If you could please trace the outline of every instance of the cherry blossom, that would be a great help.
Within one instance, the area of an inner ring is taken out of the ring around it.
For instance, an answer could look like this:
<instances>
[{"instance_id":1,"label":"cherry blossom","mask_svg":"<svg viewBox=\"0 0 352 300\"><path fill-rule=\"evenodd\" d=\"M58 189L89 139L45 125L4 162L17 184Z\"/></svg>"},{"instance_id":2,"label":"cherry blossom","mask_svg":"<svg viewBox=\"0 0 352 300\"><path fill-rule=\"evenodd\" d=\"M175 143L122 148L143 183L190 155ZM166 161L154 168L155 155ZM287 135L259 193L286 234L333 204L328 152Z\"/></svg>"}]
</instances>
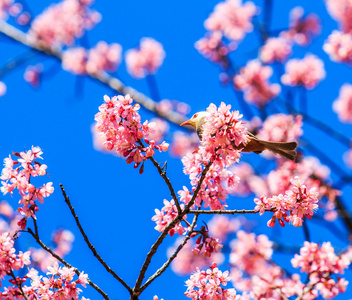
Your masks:
<instances>
[{"instance_id":1,"label":"cherry blossom","mask_svg":"<svg viewBox=\"0 0 352 300\"><path fill-rule=\"evenodd\" d=\"M189 152L193 152L194 151L198 148L199 144L199 138L195 132L189 135L181 131L175 131L173 135L173 139L171 145L170 151L172 155L176 157L180 157L180 158L184 156Z\"/></svg>"},{"instance_id":2,"label":"cherry blossom","mask_svg":"<svg viewBox=\"0 0 352 300\"><path fill-rule=\"evenodd\" d=\"M350 15L351 17L352 9L352 3L348 0L327 0L325 1L326 3L327 9L331 16L340 23L340 26L342 30L346 33L352 33L352 21Z\"/></svg>"},{"instance_id":3,"label":"cherry blossom","mask_svg":"<svg viewBox=\"0 0 352 300\"><path fill-rule=\"evenodd\" d=\"M253 30L253 26L251 22L253 17L257 14L257 9L253 2L249 1L242 4L242 0L227 0L216 5L213 11L208 18L204 23L205 28L210 31L219 31L223 33L229 40L239 41L243 39L245 35Z\"/></svg>"},{"instance_id":4,"label":"cherry blossom","mask_svg":"<svg viewBox=\"0 0 352 300\"><path fill-rule=\"evenodd\" d=\"M259 60L250 60L245 67L241 68L239 74L234 77L234 84L235 88L244 92L244 98L247 102L255 105L259 107L262 107L279 94L281 89L278 84L270 84L268 80L271 76L273 72L271 67L262 65Z\"/></svg>"},{"instance_id":5,"label":"cherry blossom","mask_svg":"<svg viewBox=\"0 0 352 300\"><path fill-rule=\"evenodd\" d=\"M24 72L24 77L25 81L29 83L34 87L39 87L41 74L43 71L43 65L41 64L37 64L39 65L31 66L27 67L25 73Z\"/></svg>"},{"instance_id":6,"label":"cherry blossom","mask_svg":"<svg viewBox=\"0 0 352 300\"><path fill-rule=\"evenodd\" d=\"M133 76L137 78L143 78L150 74L155 74L162 64L165 57L165 52L163 48L162 44L151 38L143 38L140 42L140 46L136 49L131 49L127 51L125 59L128 72Z\"/></svg>"},{"instance_id":7,"label":"cherry blossom","mask_svg":"<svg viewBox=\"0 0 352 300\"><path fill-rule=\"evenodd\" d=\"M26 227L26 223L25 218L29 218L32 217L36 219L35 213L39 210L36 200L43 204L45 198L49 196L53 193L54 189L51 181L41 187L36 188L30 181L31 176L32 177L42 176L48 173L46 173L47 166L35 160L39 158L42 159L41 154L44 152L38 147L32 146L31 150L25 151L18 153L14 153L15 156L19 157L17 161L12 160L11 156L4 159L4 168L2 169L1 178L2 182L1 191L4 195L8 193L13 194L13 190L17 188L21 198L18 203L23 206L18 208L18 211L25 217L21 223L22 230Z\"/></svg>"},{"instance_id":8,"label":"cherry blossom","mask_svg":"<svg viewBox=\"0 0 352 300\"><path fill-rule=\"evenodd\" d=\"M155 149L162 151L167 151L168 147L167 143L163 142L159 145L156 145L154 140L149 140L148 138L150 133L154 132L154 124L146 121L142 124L141 122L141 118L138 111L140 107L138 103L132 106L133 99L130 95L122 96L121 95L111 98L106 95L104 97L104 103L99 108L100 112L95 115L95 121L97 122L96 129L105 140L103 144L106 150L114 150L117 154L126 158L126 162L130 163L134 162L134 167L136 168L142 163L140 170L141 174L143 171L144 161L155 154ZM143 145L144 141L147 145Z\"/></svg>"},{"instance_id":9,"label":"cherry blossom","mask_svg":"<svg viewBox=\"0 0 352 300\"><path fill-rule=\"evenodd\" d=\"M288 39L281 37L271 37L273 38L268 38L265 42L265 43L260 49L259 56L262 62L265 63L269 63L278 62L282 63L286 61L291 54L292 52L292 46L289 39Z\"/></svg>"},{"instance_id":10,"label":"cherry blossom","mask_svg":"<svg viewBox=\"0 0 352 300\"><path fill-rule=\"evenodd\" d=\"M339 97L333 103L333 110L337 113L340 120L340 121L348 123L352 123L352 85L347 83L340 88Z\"/></svg>"},{"instance_id":11,"label":"cherry blossom","mask_svg":"<svg viewBox=\"0 0 352 300\"><path fill-rule=\"evenodd\" d=\"M282 83L286 85L293 86L302 86L308 89L312 89L316 87L319 82L324 79L326 74L323 61L316 56L312 54L308 54L302 59L292 59L287 62L285 66L285 70L286 72L281 78Z\"/></svg>"},{"instance_id":12,"label":"cherry blossom","mask_svg":"<svg viewBox=\"0 0 352 300\"><path fill-rule=\"evenodd\" d=\"M297 141L299 137L303 134L302 125L302 116L295 116L283 114L273 114L266 119L264 123L257 136L261 139L266 140L280 142Z\"/></svg>"},{"instance_id":13,"label":"cherry blossom","mask_svg":"<svg viewBox=\"0 0 352 300\"><path fill-rule=\"evenodd\" d=\"M241 226L241 222L237 219L230 217L222 215L216 215L208 222L209 232L212 236L217 238L222 241L226 240L227 236L228 235L232 233L237 231L240 227Z\"/></svg>"},{"instance_id":14,"label":"cherry blossom","mask_svg":"<svg viewBox=\"0 0 352 300\"><path fill-rule=\"evenodd\" d=\"M343 157L346 164L349 168L352 168L352 151L350 148L344 155Z\"/></svg>"},{"instance_id":15,"label":"cherry blossom","mask_svg":"<svg viewBox=\"0 0 352 300\"><path fill-rule=\"evenodd\" d=\"M225 68L228 66L228 62L227 55L236 49L236 45L233 43L226 45L222 39L222 33L218 31L214 31L207 34L206 36L195 43L195 47L201 54L212 62L219 63Z\"/></svg>"},{"instance_id":16,"label":"cherry blossom","mask_svg":"<svg viewBox=\"0 0 352 300\"><path fill-rule=\"evenodd\" d=\"M345 33L335 30L329 35L323 46L323 50L327 53L332 61L346 63L350 65L352 62L352 33Z\"/></svg>"},{"instance_id":17,"label":"cherry blossom","mask_svg":"<svg viewBox=\"0 0 352 300\"><path fill-rule=\"evenodd\" d=\"M233 300L238 299L235 289L224 289L223 286L226 286L228 281L230 280L228 271L223 272L218 269L216 263L213 263L207 271L201 271L197 269L196 273L192 274L189 280L186 281L187 289L185 293L186 297L194 299L205 300L210 299Z\"/></svg>"},{"instance_id":18,"label":"cherry blossom","mask_svg":"<svg viewBox=\"0 0 352 300\"><path fill-rule=\"evenodd\" d=\"M197 240L196 238L196 243L198 246L192 249L192 253L197 256L198 255L202 254L203 256L210 257L212 256L212 253L217 253L221 251L223 247L219 239L210 236L208 228L206 226L202 226L200 230L201 231L195 231L194 230L190 237L194 237L198 236Z\"/></svg>"},{"instance_id":19,"label":"cherry blossom","mask_svg":"<svg viewBox=\"0 0 352 300\"><path fill-rule=\"evenodd\" d=\"M76 38L82 37L85 31L90 29L96 25L100 21L101 17L99 13L89 8L93 1L93 0L86 1L74 0L64 0L61 2L50 6L41 14L33 20L29 33L32 36L42 41L46 46L53 47L60 47L63 45L72 45Z\"/></svg>"},{"instance_id":20,"label":"cherry blossom","mask_svg":"<svg viewBox=\"0 0 352 300\"><path fill-rule=\"evenodd\" d=\"M281 33L281 36L292 40L299 45L306 46L311 43L312 38L320 34L321 30L320 19L316 14L310 14L304 17L304 9L301 7L296 7L291 10L290 15L290 26L289 30Z\"/></svg>"},{"instance_id":21,"label":"cherry blossom","mask_svg":"<svg viewBox=\"0 0 352 300\"><path fill-rule=\"evenodd\" d=\"M314 187L309 190L308 191L306 186L301 183L300 179L297 176L291 180L291 189L286 191L284 195L282 194L268 198L265 196L253 200L256 204L255 211L259 212L261 216L266 210L270 210L274 212L273 216L267 223L269 227L273 227L278 219L279 224L284 227L286 222L291 222L296 227L302 226L304 217L311 219L315 211L318 207L318 193Z\"/></svg>"}]
</instances>

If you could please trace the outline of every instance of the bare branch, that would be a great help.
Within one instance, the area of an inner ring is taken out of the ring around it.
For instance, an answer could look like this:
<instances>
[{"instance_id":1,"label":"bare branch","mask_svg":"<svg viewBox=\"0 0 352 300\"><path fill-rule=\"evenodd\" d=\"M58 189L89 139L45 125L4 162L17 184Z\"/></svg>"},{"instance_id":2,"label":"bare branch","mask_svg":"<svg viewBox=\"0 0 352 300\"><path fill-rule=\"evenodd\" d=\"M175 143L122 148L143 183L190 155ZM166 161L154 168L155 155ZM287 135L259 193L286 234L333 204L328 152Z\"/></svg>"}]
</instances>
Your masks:
<instances>
[{"instance_id":1,"label":"bare branch","mask_svg":"<svg viewBox=\"0 0 352 300\"><path fill-rule=\"evenodd\" d=\"M114 278L117 279L132 295L132 290L125 282L125 281L114 272L101 257L97 252L95 248L91 243L88 238L83 228L82 227L80 222L68 197L62 184L60 184L61 189L66 203L69 207L72 215L73 216L80 231L86 243L93 254L97 259L104 267L107 271L108 272L113 275Z\"/></svg>"}]
</instances>

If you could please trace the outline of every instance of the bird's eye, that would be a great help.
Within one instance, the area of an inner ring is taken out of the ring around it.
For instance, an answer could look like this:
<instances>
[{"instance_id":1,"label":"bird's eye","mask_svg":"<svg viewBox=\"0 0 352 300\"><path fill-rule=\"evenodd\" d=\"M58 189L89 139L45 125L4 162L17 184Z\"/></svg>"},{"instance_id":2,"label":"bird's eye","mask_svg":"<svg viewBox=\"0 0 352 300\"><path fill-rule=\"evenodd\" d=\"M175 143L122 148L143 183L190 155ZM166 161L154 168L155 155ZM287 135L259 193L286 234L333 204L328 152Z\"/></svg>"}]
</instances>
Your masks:
<instances>
[{"instance_id":1,"label":"bird's eye","mask_svg":"<svg viewBox=\"0 0 352 300\"><path fill-rule=\"evenodd\" d=\"M194 114L192 118L197 118L198 114L196 114L198 113Z\"/></svg>"}]
</instances>

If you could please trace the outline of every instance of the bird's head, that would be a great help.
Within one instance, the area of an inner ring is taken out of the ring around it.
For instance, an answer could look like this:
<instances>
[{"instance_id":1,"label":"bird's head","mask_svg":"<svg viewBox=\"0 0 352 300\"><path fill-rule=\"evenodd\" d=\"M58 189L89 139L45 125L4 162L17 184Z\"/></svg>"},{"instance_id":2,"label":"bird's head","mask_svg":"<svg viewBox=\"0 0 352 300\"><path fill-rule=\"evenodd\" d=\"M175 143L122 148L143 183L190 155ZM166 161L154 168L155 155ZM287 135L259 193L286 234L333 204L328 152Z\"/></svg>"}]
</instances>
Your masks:
<instances>
[{"instance_id":1,"label":"bird's head","mask_svg":"<svg viewBox=\"0 0 352 300\"><path fill-rule=\"evenodd\" d=\"M206 111L200 111L202 112L195 113L190 119L186 121L179 125L182 126L189 125L197 129L197 124L203 124L204 122L204 118L208 116L210 114Z\"/></svg>"}]
</instances>

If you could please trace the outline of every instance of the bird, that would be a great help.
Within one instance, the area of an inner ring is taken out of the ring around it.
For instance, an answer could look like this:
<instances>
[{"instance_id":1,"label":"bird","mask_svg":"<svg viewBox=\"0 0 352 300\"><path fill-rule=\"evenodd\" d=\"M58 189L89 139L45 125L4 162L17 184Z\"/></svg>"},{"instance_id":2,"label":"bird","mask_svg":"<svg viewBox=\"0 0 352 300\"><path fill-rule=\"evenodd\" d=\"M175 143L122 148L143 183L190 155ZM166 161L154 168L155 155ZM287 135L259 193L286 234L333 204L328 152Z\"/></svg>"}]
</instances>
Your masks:
<instances>
[{"instance_id":1,"label":"bird","mask_svg":"<svg viewBox=\"0 0 352 300\"><path fill-rule=\"evenodd\" d=\"M278 142L262 140L257 137L249 131L247 131L248 141L245 145L241 143L238 147L233 144L234 149L240 149L244 152L253 152L259 155L263 150L268 150L285 158L295 161L297 154L295 150L297 147L297 142ZM189 125L196 129L198 135L201 141L202 138L203 125L206 121L206 117L208 117L210 113L206 111L201 111L196 113L188 120L179 125L182 126Z\"/></svg>"}]
</instances>

